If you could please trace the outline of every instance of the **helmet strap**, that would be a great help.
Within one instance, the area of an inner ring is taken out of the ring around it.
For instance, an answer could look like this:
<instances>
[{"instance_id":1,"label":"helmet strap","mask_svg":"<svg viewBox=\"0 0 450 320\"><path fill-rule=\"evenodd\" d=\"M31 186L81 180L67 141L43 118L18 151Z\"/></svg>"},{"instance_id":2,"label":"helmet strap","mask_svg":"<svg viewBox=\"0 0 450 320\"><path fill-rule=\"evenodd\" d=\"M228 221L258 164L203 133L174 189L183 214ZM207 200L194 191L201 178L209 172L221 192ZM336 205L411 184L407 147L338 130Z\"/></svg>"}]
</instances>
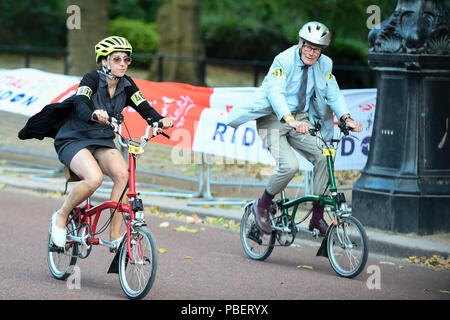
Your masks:
<instances>
[{"instance_id":1,"label":"helmet strap","mask_svg":"<svg viewBox=\"0 0 450 320\"><path fill-rule=\"evenodd\" d=\"M110 61L110 57L108 54L107 59L107 67L102 66L102 71L105 75L107 77L110 79L115 79L113 80L119 79L121 78L112 74L111 69Z\"/></svg>"}]
</instances>

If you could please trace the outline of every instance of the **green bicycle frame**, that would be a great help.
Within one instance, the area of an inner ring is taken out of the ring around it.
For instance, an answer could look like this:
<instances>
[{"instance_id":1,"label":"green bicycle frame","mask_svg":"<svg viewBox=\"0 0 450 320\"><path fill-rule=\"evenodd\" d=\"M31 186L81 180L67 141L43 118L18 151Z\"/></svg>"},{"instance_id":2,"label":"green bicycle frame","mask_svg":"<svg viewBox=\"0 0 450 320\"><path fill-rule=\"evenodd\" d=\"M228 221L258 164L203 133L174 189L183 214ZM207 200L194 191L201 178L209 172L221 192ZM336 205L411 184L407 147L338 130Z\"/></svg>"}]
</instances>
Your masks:
<instances>
[{"instance_id":1,"label":"green bicycle frame","mask_svg":"<svg viewBox=\"0 0 450 320\"><path fill-rule=\"evenodd\" d=\"M292 220L295 221L295 217L300 204L306 202L311 202L318 203L321 205L328 205L333 206L335 210L339 210L339 205L334 197L330 197L310 195L306 195L289 201L283 197L281 205L284 214L288 214L288 209L293 207L292 216ZM326 157L327 163L328 176L329 176L330 191L334 194L337 192L337 188L335 182L334 172L333 157L335 154L335 149L329 148L322 149L323 153Z\"/></svg>"}]
</instances>

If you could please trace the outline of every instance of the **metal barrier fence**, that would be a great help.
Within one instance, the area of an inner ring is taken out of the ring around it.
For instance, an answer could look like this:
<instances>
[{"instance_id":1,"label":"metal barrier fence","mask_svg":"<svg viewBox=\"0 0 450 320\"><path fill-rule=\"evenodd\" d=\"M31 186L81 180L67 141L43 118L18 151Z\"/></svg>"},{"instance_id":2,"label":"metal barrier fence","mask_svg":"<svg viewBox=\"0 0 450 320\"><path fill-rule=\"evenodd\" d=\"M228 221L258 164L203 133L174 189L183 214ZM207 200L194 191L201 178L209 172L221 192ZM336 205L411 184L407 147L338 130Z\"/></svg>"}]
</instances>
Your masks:
<instances>
[{"instance_id":1,"label":"metal barrier fence","mask_svg":"<svg viewBox=\"0 0 450 320\"><path fill-rule=\"evenodd\" d=\"M143 170L137 169L136 172L144 175L157 176L196 183L198 184L197 191L188 190L166 186L144 183L137 183L137 186L144 188L158 188L166 191L139 190L140 194L170 197L195 198L201 198L198 200L191 200L187 201L187 205L194 206L199 206L207 204L212 205L238 205L245 204L248 199L238 198L218 198L213 196L211 191L213 186L233 186L256 187L264 187L266 183L254 181L252 182L215 180L211 179L211 156L202 153L201 158L201 164L198 176L194 177L189 177L149 170ZM25 162L13 160L3 160L3 164L9 164L17 167L4 167L0 166L0 172L6 170L24 173L37 173L30 178L37 181L60 182L65 182L63 170L63 166L58 167L41 165L30 162ZM57 160L57 156L48 154L6 147L0 147L0 151ZM305 194L308 194L312 188L312 172L303 171L304 177L304 182L295 184L290 183L287 188L301 188L305 190ZM97 191L107 193L111 191L109 187L112 183L108 177ZM206 175L203 173L206 169Z\"/></svg>"},{"instance_id":2,"label":"metal barrier fence","mask_svg":"<svg viewBox=\"0 0 450 320\"><path fill-rule=\"evenodd\" d=\"M198 62L200 66L200 76L202 84L206 86L206 68L208 64L215 64L232 66L244 66L251 67L253 71L253 86L256 87L259 85L259 73L266 72L272 61L252 60L228 59L201 57L170 56L166 55L134 52L133 55L134 58L153 60L158 60L157 75L157 81L160 82L164 81L164 60L177 60ZM0 52L19 53L24 55L24 67L31 68L30 57L34 54L53 54L58 55L64 58L64 74L69 74L69 67L68 56L69 52L67 48L48 48L42 47L20 46L0 45ZM374 87L376 82L375 73L367 66L345 65L333 65L334 71L341 72L349 72L353 73L357 72L369 75L369 82L368 87Z\"/></svg>"}]
</instances>

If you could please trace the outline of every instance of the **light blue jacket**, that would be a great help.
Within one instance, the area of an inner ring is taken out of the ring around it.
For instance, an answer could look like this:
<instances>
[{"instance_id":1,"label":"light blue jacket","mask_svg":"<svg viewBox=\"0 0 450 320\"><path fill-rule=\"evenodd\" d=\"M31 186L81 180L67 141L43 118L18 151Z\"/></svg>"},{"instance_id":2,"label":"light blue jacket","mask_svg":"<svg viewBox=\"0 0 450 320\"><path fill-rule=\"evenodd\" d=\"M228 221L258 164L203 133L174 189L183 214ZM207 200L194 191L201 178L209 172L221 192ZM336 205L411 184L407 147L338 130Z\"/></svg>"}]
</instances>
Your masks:
<instances>
[{"instance_id":1,"label":"light blue jacket","mask_svg":"<svg viewBox=\"0 0 450 320\"><path fill-rule=\"evenodd\" d=\"M233 108L227 117L226 124L234 128L251 120L256 119L274 112L281 121L282 116L289 112L289 107L295 101L296 106L298 103L298 93L300 88L301 72L298 72L303 65L299 55L298 45L294 45L276 56L261 86L255 90L253 104ZM320 119L322 126L322 134L325 139L331 139L334 131L333 112L335 113L338 119L349 111L335 78L332 74L332 60L323 53L318 60L312 67L314 83L314 88L315 98L313 95L309 102L309 119L311 124Z\"/></svg>"}]
</instances>

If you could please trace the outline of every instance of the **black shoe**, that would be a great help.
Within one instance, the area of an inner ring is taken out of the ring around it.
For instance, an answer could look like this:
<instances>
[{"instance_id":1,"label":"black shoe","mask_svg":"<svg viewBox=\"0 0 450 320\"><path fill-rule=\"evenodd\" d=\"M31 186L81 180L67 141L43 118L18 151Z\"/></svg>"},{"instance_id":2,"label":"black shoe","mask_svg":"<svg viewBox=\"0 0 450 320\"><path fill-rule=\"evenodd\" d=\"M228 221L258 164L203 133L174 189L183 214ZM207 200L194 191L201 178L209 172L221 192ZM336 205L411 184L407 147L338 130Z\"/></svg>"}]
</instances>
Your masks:
<instances>
[{"instance_id":1,"label":"black shoe","mask_svg":"<svg viewBox=\"0 0 450 320\"><path fill-rule=\"evenodd\" d=\"M319 231L319 236L323 237L326 235L328 228L328 224L322 219L321 219L317 222L310 221L309 226L309 230L312 231L314 230L312 229L318 229Z\"/></svg>"},{"instance_id":2,"label":"black shoe","mask_svg":"<svg viewBox=\"0 0 450 320\"><path fill-rule=\"evenodd\" d=\"M267 209L258 210L258 200L256 200L253 205L252 208L253 212L255 216L255 221L257 226L259 230L266 234L271 234L272 232L270 217L269 213L270 207Z\"/></svg>"}]
</instances>

